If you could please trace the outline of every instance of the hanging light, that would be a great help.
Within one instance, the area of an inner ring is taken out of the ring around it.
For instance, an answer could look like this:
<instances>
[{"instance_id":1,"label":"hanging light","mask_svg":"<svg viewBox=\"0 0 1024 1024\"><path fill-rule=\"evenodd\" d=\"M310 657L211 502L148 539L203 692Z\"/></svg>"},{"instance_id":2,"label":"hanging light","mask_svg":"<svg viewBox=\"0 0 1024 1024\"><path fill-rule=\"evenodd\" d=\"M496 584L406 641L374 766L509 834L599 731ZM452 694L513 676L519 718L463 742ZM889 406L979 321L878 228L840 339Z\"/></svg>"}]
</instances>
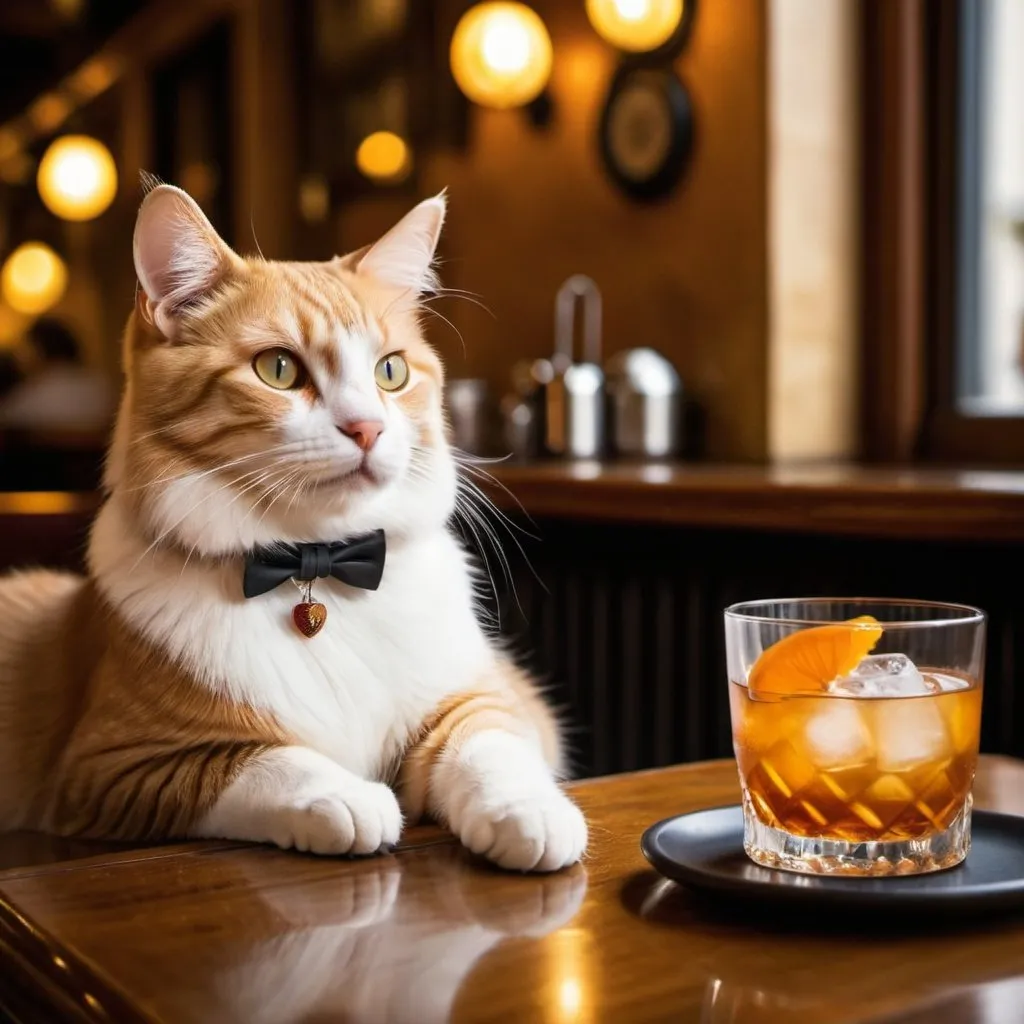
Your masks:
<instances>
[{"instance_id":1,"label":"hanging light","mask_svg":"<svg viewBox=\"0 0 1024 1024\"><path fill-rule=\"evenodd\" d=\"M586 0L587 15L595 31L610 43L620 49L632 52L642 52L657 49L670 39L682 20L684 0Z\"/></svg>"},{"instance_id":2,"label":"hanging light","mask_svg":"<svg viewBox=\"0 0 1024 1024\"><path fill-rule=\"evenodd\" d=\"M356 152L356 164L360 172L369 179L383 183L394 183L403 180L408 174L411 168L411 157L408 145L399 135L389 131L376 131L362 140Z\"/></svg>"},{"instance_id":3,"label":"hanging light","mask_svg":"<svg viewBox=\"0 0 1024 1024\"><path fill-rule=\"evenodd\" d=\"M551 73L552 49L550 38L542 19L524 3L503 1L478 3L465 13L456 26L450 46L450 62L453 75L460 89L473 103L496 108L507 108L529 104L543 92Z\"/></svg>"},{"instance_id":4,"label":"hanging light","mask_svg":"<svg viewBox=\"0 0 1024 1024\"><path fill-rule=\"evenodd\" d=\"M31 241L22 244L9 255L0 272L0 290L5 301L15 312L31 316L37 316L52 308L63 296L67 283L67 269L62 259L48 246L41 242Z\"/></svg>"},{"instance_id":5,"label":"hanging light","mask_svg":"<svg viewBox=\"0 0 1024 1024\"><path fill-rule=\"evenodd\" d=\"M97 139L82 135L65 135L51 143L40 162L37 175L37 186L43 202L57 216L70 221L83 221L95 218L110 206L117 192L117 171L112 155L105 145Z\"/></svg>"}]
</instances>

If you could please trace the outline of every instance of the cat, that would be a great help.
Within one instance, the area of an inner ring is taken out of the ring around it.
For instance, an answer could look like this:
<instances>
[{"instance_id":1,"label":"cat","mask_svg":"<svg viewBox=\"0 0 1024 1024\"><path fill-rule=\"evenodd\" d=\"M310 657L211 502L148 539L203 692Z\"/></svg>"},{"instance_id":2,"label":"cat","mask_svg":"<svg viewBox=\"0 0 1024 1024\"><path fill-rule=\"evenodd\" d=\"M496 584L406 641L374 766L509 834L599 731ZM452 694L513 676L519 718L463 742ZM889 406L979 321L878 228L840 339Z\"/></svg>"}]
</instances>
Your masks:
<instances>
[{"instance_id":1,"label":"cat","mask_svg":"<svg viewBox=\"0 0 1024 1024\"><path fill-rule=\"evenodd\" d=\"M468 849L509 870L551 872L580 861L587 847L586 819L559 785L567 772L561 724L538 685L481 624L475 610L478 568L450 528L458 477L443 410L444 368L420 329L424 298L438 288L435 253L448 205L445 191L421 202L372 245L325 262L278 262L238 255L222 240L193 198L173 185L152 182L138 207L133 249L138 288L123 340L124 387L104 469L102 503L89 533L86 576L40 570L12 573L0 583L0 829L30 828L66 836L142 841L219 837L331 855L368 855L394 847L404 825L429 816L448 826ZM309 547L297 575L319 573L306 596L289 580L249 593L249 565L273 563L261 554L331 543L339 548ZM321 558L345 545L375 552L361 580L335 579ZM292 611L307 595L327 617L312 637Z\"/></svg>"}]
</instances>

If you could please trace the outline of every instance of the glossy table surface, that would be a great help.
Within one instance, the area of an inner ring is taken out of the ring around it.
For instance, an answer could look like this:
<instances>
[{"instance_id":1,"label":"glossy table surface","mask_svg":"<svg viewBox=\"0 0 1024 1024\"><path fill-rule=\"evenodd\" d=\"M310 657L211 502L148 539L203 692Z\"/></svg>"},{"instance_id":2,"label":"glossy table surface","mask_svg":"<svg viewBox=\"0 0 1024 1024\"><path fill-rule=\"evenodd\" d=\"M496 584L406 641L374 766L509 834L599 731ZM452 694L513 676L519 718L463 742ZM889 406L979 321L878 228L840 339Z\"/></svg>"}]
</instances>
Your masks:
<instances>
[{"instance_id":1,"label":"glossy table surface","mask_svg":"<svg viewBox=\"0 0 1024 1024\"><path fill-rule=\"evenodd\" d=\"M20 1021L99 1020L268 1024L330 1022L542 1021L563 1024L603 1021L798 1022L989 1022L1024 1019L1024 918L1004 918L973 926L915 928L914 921L889 919L859 934L838 921L785 922L707 905L651 871L638 846L647 825L680 812L736 802L738 791L734 764L718 761L581 782L571 787L591 821L592 847L586 863L554 876L510 875L477 862L437 828L413 829L393 856L355 861L328 859L224 842L125 850L18 835L0 840L0 1002ZM984 757L976 788L976 805L1024 815L1024 762Z\"/></svg>"}]
</instances>

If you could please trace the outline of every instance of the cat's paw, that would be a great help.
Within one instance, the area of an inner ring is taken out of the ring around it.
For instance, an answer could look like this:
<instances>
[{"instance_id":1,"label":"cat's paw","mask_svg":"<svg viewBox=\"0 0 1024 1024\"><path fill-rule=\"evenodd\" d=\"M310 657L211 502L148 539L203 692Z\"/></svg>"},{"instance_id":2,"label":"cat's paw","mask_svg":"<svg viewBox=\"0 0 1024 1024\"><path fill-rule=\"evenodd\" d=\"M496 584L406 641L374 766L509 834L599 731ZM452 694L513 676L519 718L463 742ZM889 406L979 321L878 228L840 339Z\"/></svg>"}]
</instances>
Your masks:
<instances>
[{"instance_id":1,"label":"cat's paw","mask_svg":"<svg viewBox=\"0 0 1024 1024\"><path fill-rule=\"evenodd\" d=\"M587 845L588 831L582 811L551 781L533 793L521 793L510 799L482 790L465 804L459 817L457 832L462 843L470 850L509 870L549 872L559 870L580 861Z\"/></svg>"},{"instance_id":2,"label":"cat's paw","mask_svg":"<svg viewBox=\"0 0 1024 1024\"><path fill-rule=\"evenodd\" d=\"M316 854L337 855L345 854L364 855L373 853L397 844L402 828L402 817L396 797L390 788L384 784L355 779L339 789L326 788L323 792L302 795L290 806L281 807L269 838L278 846Z\"/></svg>"},{"instance_id":3,"label":"cat's paw","mask_svg":"<svg viewBox=\"0 0 1024 1024\"><path fill-rule=\"evenodd\" d=\"M297 746L272 749L251 761L221 795L191 833L198 838L223 838L272 843L282 848L328 855L366 855L397 844L402 828L402 816L395 794L387 785L363 779L315 751Z\"/></svg>"}]
</instances>

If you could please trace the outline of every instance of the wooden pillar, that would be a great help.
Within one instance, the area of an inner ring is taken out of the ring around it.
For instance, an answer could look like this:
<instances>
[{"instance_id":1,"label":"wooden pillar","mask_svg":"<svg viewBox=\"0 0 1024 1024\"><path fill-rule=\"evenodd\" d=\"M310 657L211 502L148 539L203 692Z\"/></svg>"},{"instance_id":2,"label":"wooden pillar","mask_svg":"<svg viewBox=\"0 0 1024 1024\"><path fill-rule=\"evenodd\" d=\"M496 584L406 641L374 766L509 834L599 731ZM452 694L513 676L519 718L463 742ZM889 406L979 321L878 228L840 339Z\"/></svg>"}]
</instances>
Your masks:
<instances>
[{"instance_id":1,"label":"wooden pillar","mask_svg":"<svg viewBox=\"0 0 1024 1024\"><path fill-rule=\"evenodd\" d=\"M291 257L295 244L295 227L298 215L297 144L295 127L297 118L295 80L293 64L294 49L288 42L293 32L293 14L291 0L241 0L237 11L234 56L236 173L234 178L236 241L242 251L255 252L258 247L268 259Z\"/></svg>"},{"instance_id":2,"label":"wooden pillar","mask_svg":"<svg viewBox=\"0 0 1024 1024\"><path fill-rule=\"evenodd\" d=\"M855 5L846 0L770 0L768 18L768 269L769 311L767 423L769 458L776 460L842 458L855 455L858 434L859 180L858 153L859 19Z\"/></svg>"}]
</instances>

